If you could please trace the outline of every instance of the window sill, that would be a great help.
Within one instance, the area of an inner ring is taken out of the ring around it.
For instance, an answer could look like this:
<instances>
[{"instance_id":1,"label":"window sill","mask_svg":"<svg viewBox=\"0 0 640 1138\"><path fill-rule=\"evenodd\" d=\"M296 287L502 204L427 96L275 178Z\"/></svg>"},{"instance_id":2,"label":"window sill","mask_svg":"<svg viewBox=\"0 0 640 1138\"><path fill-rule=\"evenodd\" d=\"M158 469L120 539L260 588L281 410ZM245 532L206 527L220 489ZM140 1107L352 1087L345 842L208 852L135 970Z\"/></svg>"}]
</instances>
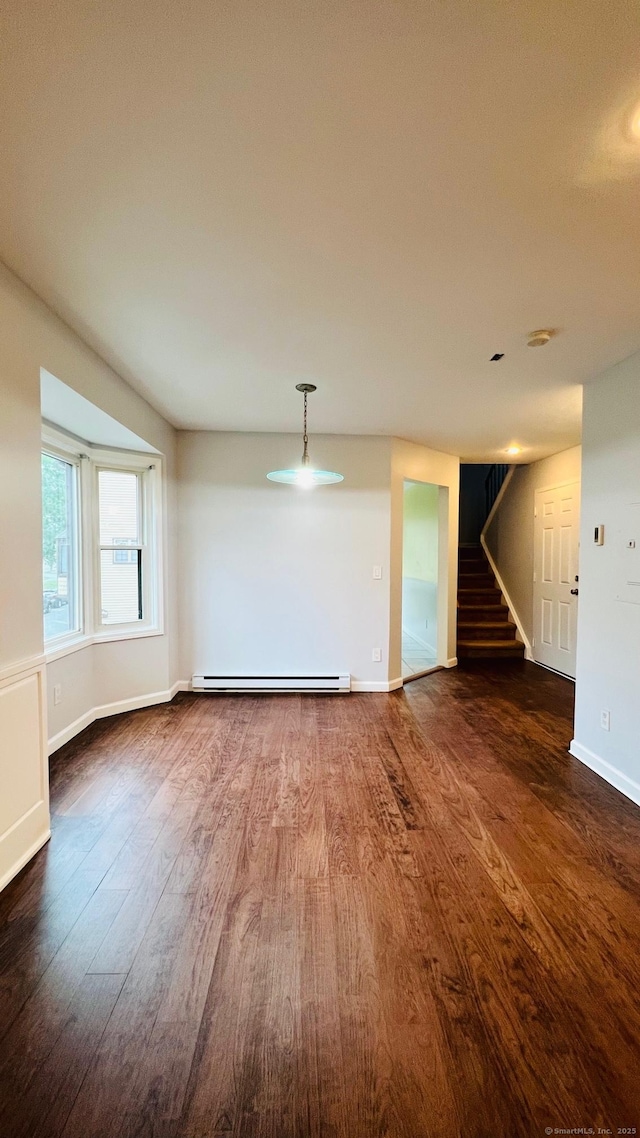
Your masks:
<instances>
[{"instance_id":1,"label":"window sill","mask_svg":"<svg viewBox=\"0 0 640 1138\"><path fill-rule=\"evenodd\" d=\"M44 650L45 663L48 664L75 652L84 649L93 643L93 637L86 634L80 634L63 642L49 646L45 643Z\"/></svg>"},{"instance_id":2,"label":"window sill","mask_svg":"<svg viewBox=\"0 0 640 1138\"><path fill-rule=\"evenodd\" d=\"M144 627L131 631L124 629L115 629L112 631L102 631L93 635L92 640L93 643L102 643L151 637L164 635L163 629L156 627Z\"/></svg>"},{"instance_id":3,"label":"window sill","mask_svg":"<svg viewBox=\"0 0 640 1138\"><path fill-rule=\"evenodd\" d=\"M46 664L50 664L73 653L84 649L92 645L97 644L138 639L163 635L163 629L155 627L153 628L142 628L131 631L122 629L110 632L102 632L91 635L84 634L69 640L57 646L53 645L48 649L45 645L44 658Z\"/></svg>"}]
</instances>

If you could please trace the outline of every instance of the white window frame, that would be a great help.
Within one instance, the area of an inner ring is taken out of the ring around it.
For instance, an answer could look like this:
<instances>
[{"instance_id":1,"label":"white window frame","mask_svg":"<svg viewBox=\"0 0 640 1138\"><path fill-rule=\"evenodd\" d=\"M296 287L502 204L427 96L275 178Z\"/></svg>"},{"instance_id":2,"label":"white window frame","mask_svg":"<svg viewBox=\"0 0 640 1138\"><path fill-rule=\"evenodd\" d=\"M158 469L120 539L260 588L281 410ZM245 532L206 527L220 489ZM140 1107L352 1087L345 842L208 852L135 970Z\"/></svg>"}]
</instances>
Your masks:
<instances>
[{"instance_id":1,"label":"white window frame","mask_svg":"<svg viewBox=\"0 0 640 1138\"><path fill-rule=\"evenodd\" d=\"M75 468L75 489L73 507L75 518L75 548L73 552L74 562L75 592L74 600L75 604L74 623L77 627L44 641L44 653L63 651L68 644L73 643L83 634L85 620L84 587L86 573L83 554L82 494L82 467L80 455L64 445L65 440L45 439L43 435L41 446L41 456L46 455L59 460Z\"/></svg>"},{"instance_id":2,"label":"white window frame","mask_svg":"<svg viewBox=\"0 0 640 1138\"><path fill-rule=\"evenodd\" d=\"M45 658L49 662L94 643L135 639L164 634L163 567L163 465L161 455L112 449L91 445L48 426L43 426L41 450L78 465L77 488L77 508L79 516L78 553L80 630L46 642L44 648ZM144 542L142 573L143 583L143 620L123 624L103 624L101 620L98 473L99 469L112 469L135 473L140 476L142 537Z\"/></svg>"},{"instance_id":3,"label":"white window frame","mask_svg":"<svg viewBox=\"0 0 640 1138\"><path fill-rule=\"evenodd\" d=\"M95 591L94 624L96 635L103 639L120 638L127 633L142 632L159 627L159 591L154 568L158 561L157 516L154 473L157 465L149 462L149 456L93 451L93 495L95 503L93 537L94 577L96 585ZM106 624L102 622L101 601L101 552L104 548L112 552L119 547L101 545L99 525L99 475L102 469L134 474L138 477L139 503L140 545L120 547L125 549L140 548L142 556L142 619L122 624Z\"/></svg>"}]
</instances>

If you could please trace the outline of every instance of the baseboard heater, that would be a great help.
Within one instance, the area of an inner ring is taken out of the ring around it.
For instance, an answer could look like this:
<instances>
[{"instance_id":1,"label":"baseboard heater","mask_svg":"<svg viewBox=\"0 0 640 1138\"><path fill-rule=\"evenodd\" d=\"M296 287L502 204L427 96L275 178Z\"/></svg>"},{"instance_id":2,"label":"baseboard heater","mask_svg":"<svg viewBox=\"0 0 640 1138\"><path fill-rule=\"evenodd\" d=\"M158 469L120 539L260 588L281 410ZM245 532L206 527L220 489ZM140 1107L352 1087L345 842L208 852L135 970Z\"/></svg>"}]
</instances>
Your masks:
<instances>
[{"instance_id":1,"label":"baseboard heater","mask_svg":"<svg viewBox=\"0 0 640 1138\"><path fill-rule=\"evenodd\" d=\"M285 692L348 693L351 689L351 678L349 673L321 673L275 674L256 673L252 674L197 674L192 676L192 688L194 692L225 693L270 693Z\"/></svg>"}]
</instances>

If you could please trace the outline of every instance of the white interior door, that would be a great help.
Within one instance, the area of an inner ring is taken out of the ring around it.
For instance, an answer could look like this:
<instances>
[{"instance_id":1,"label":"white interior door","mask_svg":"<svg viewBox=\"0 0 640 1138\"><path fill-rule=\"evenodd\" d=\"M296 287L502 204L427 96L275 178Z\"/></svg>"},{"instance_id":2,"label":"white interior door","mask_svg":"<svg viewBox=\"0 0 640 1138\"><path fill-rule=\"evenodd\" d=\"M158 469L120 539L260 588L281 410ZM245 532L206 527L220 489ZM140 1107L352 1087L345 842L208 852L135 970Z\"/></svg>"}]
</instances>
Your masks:
<instances>
[{"instance_id":1,"label":"white interior door","mask_svg":"<svg viewBox=\"0 0 640 1138\"><path fill-rule=\"evenodd\" d=\"M534 619L534 638L533 653L535 660L571 677L575 677L578 588L580 482L536 492L535 499Z\"/></svg>"}]
</instances>

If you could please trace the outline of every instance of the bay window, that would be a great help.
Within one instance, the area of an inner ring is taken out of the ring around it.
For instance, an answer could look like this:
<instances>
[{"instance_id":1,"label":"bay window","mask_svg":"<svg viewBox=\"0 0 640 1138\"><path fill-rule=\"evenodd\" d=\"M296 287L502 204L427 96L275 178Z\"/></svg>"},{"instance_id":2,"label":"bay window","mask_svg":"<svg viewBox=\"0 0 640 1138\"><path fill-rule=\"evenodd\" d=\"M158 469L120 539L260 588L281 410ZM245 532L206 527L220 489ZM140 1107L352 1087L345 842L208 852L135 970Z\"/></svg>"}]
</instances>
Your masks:
<instances>
[{"instance_id":1,"label":"bay window","mask_svg":"<svg viewBox=\"0 0 640 1138\"><path fill-rule=\"evenodd\" d=\"M90 640L117 639L161 632L160 497L159 461L147 454L110 452L84 446L48 428L44 436L42 463L43 557L43 614L45 647L52 653Z\"/></svg>"}]
</instances>

